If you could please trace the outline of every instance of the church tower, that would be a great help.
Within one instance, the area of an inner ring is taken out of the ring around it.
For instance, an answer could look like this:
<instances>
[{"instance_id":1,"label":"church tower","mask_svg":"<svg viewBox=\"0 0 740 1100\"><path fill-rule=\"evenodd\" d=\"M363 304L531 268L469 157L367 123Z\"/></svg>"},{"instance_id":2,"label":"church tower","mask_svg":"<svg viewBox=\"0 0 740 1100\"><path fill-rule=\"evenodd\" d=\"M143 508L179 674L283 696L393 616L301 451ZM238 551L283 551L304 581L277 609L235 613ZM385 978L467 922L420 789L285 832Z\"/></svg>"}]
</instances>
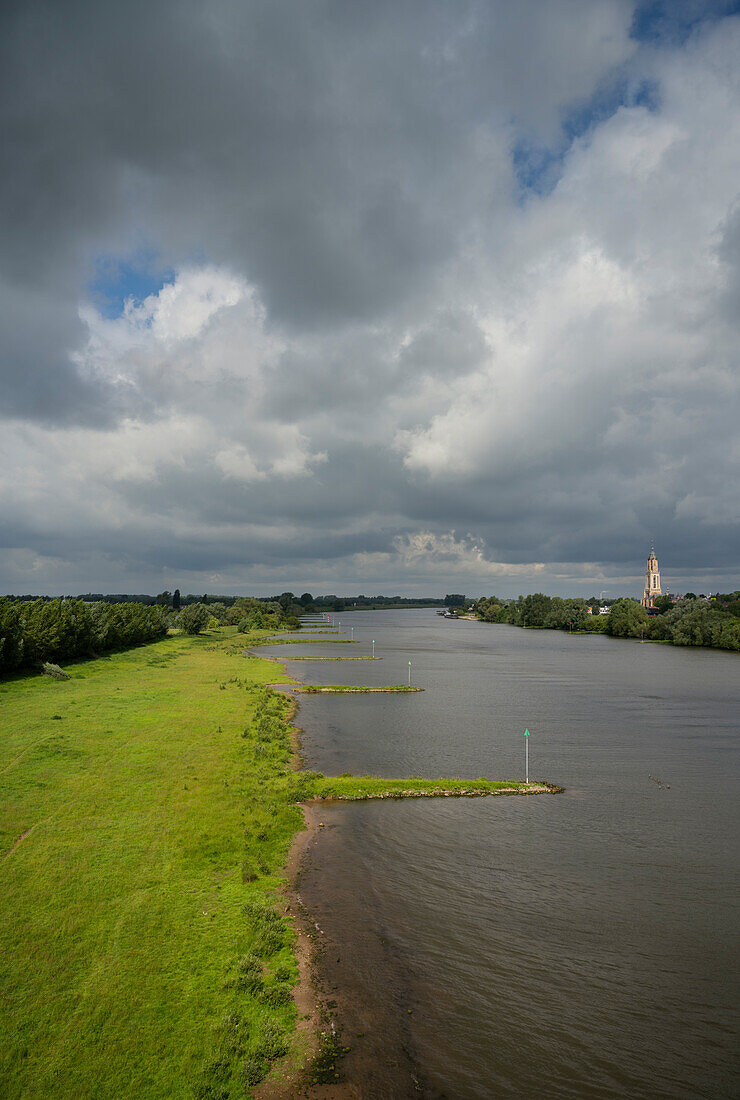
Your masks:
<instances>
[{"instance_id":1,"label":"church tower","mask_svg":"<svg viewBox=\"0 0 740 1100\"><path fill-rule=\"evenodd\" d=\"M641 603L643 607L650 608L654 607L654 599L662 594L659 568L656 554L652 546L647 563L645 586L643 597Z\"/></svg>"}]
</instances>

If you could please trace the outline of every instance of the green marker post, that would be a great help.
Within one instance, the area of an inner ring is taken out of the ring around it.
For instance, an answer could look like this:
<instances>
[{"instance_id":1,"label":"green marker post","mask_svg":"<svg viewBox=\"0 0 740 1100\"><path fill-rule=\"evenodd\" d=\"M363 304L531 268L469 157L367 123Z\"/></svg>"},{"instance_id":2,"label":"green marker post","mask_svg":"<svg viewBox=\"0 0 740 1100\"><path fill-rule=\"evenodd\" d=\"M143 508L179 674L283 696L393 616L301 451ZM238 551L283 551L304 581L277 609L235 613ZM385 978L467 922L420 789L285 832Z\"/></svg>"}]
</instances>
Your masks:
<instances>
[{"instance_id":1,"label":"green marker post","mask_svg":"<svg viewBox=\"0 0 740 1100\"><path fill-rule=\"evenodd\" d=\"M526 773L526 783L529 784L529 767L528 752L529 738L530 734L528 728L525 731L525 759L526 763L525 767Z\"/></svg>"}]
</instances>

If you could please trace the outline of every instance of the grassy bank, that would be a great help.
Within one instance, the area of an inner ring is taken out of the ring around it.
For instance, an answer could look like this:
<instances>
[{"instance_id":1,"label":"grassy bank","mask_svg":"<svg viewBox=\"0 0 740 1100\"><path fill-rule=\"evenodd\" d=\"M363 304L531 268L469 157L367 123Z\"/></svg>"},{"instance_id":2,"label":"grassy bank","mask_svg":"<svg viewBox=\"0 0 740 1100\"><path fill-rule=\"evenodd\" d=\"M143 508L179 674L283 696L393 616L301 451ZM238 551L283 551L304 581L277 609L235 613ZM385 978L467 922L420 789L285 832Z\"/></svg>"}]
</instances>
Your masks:
<instances>
[{"instance_id":1,"label":"grassy bank","mask_svg":"<svg viewBox=\"0 0 740 1100\"><path fill-rule=\"evenodd\" d=\"M68 682L31 675L0 683L0 1013L2 1097L199 1097L203 1100L246 1097L289 1048L294 1066L306 1057L305 1036L295 1039L296 1009L291 995L297 976L294 930L285 917L284 868L291 841L303 823L300 801L516 793L523 784L482 781L332 777L296 770L290 729L291 700L265 686L276 679L275 662L245 652L244 646L265 640L227 630L205 637L172 636L139 649L72 666Z\"/></svg>"}]
</instances>

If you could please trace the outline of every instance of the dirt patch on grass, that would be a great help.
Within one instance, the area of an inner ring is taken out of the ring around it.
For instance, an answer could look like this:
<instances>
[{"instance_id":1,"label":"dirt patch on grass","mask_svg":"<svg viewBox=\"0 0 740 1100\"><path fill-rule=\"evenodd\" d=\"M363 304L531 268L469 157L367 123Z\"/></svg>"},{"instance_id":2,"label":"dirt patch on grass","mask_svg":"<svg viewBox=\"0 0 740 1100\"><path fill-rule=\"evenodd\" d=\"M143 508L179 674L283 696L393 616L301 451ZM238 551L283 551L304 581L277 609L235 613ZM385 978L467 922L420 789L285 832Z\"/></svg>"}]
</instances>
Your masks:
<instances>
[{"instance_id":1,"label":"dirt patch on grass","mask_svg":"<svg viewBox=\"0 0 740 1100\"><path fill-rule=\"evenodd\" d=\"M3 856L3 860L7 859L34 830L38 826L33 825L22 834L14 843Z\"/></svg>"}]
</instances>

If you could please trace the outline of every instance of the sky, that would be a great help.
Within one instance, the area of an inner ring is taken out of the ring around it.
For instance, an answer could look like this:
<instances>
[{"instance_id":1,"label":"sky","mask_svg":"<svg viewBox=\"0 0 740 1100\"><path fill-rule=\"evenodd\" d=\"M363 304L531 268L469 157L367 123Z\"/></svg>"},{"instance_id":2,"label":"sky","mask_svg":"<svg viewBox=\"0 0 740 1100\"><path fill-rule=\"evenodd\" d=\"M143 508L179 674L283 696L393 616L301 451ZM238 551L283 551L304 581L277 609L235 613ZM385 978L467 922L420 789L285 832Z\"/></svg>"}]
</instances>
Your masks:
<instances>
[{"instance_id":1,"label":"sky","mask_svg":"<svg viewBox=\"0 0 740 1100\"><path fill-rule=\"evenodd\" d=\"M0 14L0 593L124 592L325 593L639 595L651 541L671 591L740 589L740 3L722 0L188 0L8 1Z\"/></svg>"}]
</instances>

